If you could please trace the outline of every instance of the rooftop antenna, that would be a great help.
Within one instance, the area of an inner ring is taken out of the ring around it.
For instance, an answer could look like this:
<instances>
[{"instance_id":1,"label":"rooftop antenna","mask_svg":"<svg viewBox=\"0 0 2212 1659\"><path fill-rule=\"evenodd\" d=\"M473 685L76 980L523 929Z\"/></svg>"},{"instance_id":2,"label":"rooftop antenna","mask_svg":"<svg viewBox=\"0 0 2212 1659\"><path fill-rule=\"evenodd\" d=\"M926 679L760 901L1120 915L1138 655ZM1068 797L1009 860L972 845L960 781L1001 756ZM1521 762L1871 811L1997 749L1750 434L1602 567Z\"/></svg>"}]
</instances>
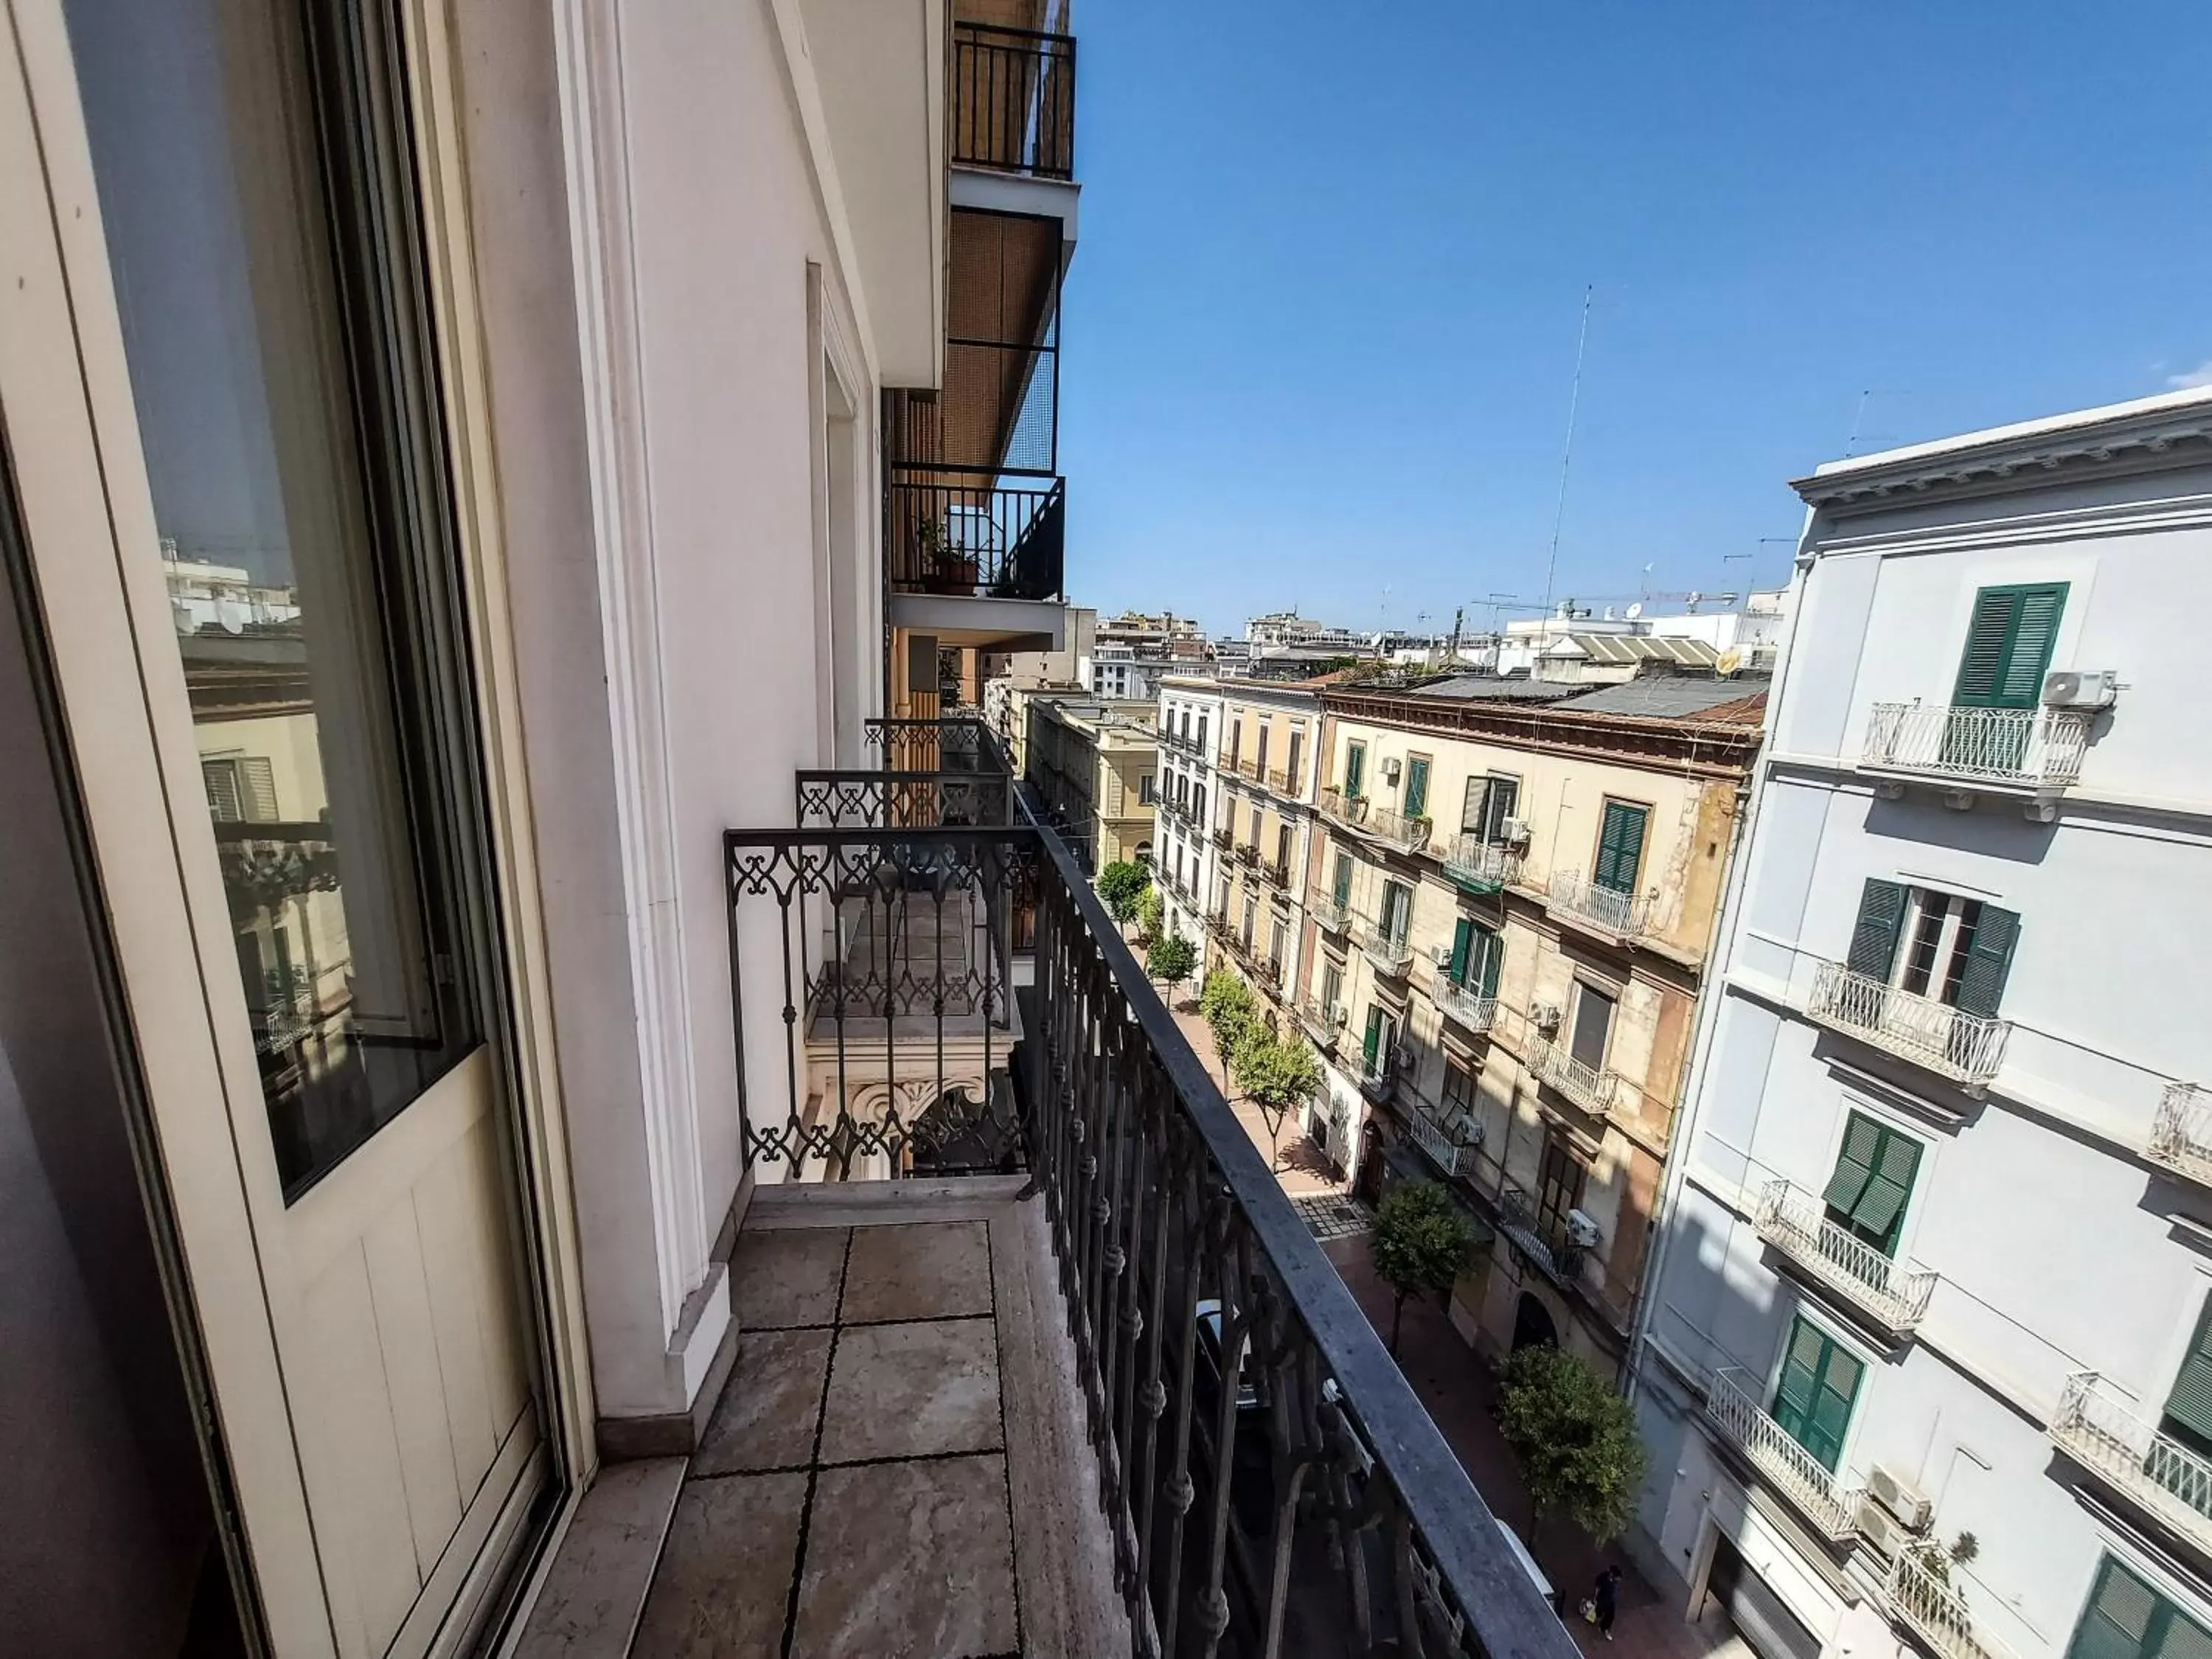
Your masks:
<instances>
[{"instance_id":1,"label":"rooftop antenna","mask_svg":"<svg viewBox=\"0 0 2212 1659\"><path fill-rule=\"evenodd\" d=\"M1577 361L1571 384L1570 405L1565 439L1563 448L1559 487L1547 562L1545 607L1547 613L1551 609L1555 580L1557 557L1563 525L1573 439L1578 410L1579 388L1583 374L1594 288L1587 284L1579 328Z\"/></svg>"},{"instance_id":2,"label":"rooftop antenna","mask_svg":"<svg viewBox=\"0 0 2212 1659\"><path fill-rule=\"evenodd\" d=\"M1866 389L1862 391L1855 412L1850 432L1844 452L1844 458L1849 459L1855 454L1862 435L1861 429L1864 410L1869 400L1875 395L1897 396L1910 395L1907 392L1900 390ZM1866 434L1870 437L1881 434Z\"/></svg>"}]
</instances>

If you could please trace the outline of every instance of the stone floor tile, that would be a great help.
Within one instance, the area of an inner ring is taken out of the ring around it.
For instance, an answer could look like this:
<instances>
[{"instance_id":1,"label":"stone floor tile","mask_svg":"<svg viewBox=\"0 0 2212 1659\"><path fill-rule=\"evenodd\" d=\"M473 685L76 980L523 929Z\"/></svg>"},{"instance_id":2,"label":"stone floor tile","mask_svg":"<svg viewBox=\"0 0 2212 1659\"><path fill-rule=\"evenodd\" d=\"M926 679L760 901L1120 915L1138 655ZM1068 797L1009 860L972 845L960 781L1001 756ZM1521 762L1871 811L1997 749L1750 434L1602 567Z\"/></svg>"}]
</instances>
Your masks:
<instances>
[{"instance_id":1,"label":"stone floor tile","mask_svg":"<svg viewBox=\"0 0 2212 1659\"><path fill-rule=\"evenodd\" d=\"M847 1324L897 1322L959 1316L989 1316L993 1311L988 1224L977 1221L859 1228L854 1231L848 1257L842 1319Z\"/></svg>"},{"instance_id":2,"label":"stone floor tile","mask_svg":"<svg viewBox=\"0 0 2212 1659\"><path fill-rule=\"evenodd\" d=\"M793 1659L958 1659L1014 1651L1018 1620L1004 1459L989 1455L823 1470L817 1478L793 1649Z\"/></svg>"},{"instance_id":3,"label":"stone floor tile","mask_svg":"<svg viewBox=\"0 0 2212 1659\"><path fill-rule=\"evenodd\" d=\"M849 1230L838 1228L740 1232L732 1262L732 1277L740 1330L833 1324L836 1317Z\"/></svg>"},{"instance_id":4,"label":"stone floor tile","mask_svg":"<svg viewBox=\"0 0 2212 1659\"><path fill-rule=\"evenodd\" d=\"M809 1479L803 1472L690 1481L685 1485L631 1653L637 1659L773 1659L781 1653Z\"/></svg>"},{"instance_id":5,"label":"stone floor tile","mask_svg":"<svg viewBox=\"0 0 2212 1659\"><path fill-rule=\"evenodd\" d=\"M960 1320L924 1323L846 1327L839 1334L830 1378L819 1455L823 1464L995 1449L1003 1445L997 1349L991 1320Z\"/></svg>"},{"instance_id":6,"label":"stone floor tile","mask_svg":"<svg viewBox=\"0 0 2212 1659\"><path fill-rule=\"evenodd\" d=\"M712 1414L690 1468L694 1478L744 1471L804 1467L811 1461L832 1339L830 1329L747 1329L741 1333L735 1365Z\"/></svg>"}]
</instances>

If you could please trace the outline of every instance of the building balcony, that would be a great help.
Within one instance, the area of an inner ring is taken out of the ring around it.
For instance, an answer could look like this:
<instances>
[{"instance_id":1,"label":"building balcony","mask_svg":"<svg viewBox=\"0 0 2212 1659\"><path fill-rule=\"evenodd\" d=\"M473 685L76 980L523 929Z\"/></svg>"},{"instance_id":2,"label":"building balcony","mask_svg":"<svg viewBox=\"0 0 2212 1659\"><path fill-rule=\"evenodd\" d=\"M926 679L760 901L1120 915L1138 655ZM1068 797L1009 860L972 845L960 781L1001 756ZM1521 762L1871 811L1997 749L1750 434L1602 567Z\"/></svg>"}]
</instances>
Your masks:
<instances>
[{"instance_id":1,"label":"building balcony","mask_svg":"<svg viewBox=\"0 0 2212 1659\"><path fill-rule=\"evenodd\" d=\"M1963 708L1943 705L1881 703L1871 708L1859 763L1861 769L1948 784L1960 789L1990 788L2039 794L2059 793L2076 782L2094 719L2091 711L2069 709Z\"/></svg>"},{"instance_id":2,"label":"building balcony","mask_svg":"<svg viewBox=\"0 0 2212 1659\"><path fill-rule=\"evenodd\" d=\"M1651 927L1651 905L1647 898L1594 883L1577 872L1563 872L1553 873L1547 887L1547 910L1554 919L1623 944L1648 936Z\"/></svg>"},{"instance_id":3,"label":"building balcony","mask_svg":"<svg viewBox=\"0 0 2212 1659\"><path fill-rule=\"evenodd\" d=\"M1238 842L1234 845L1234 854L1237 862L1248 868L1255 868L1261 863L1257 844L1247 842Z\"/></svg>"},{"instance_id":4,"label":"building balcony","mask_svg":"<svg viewBox=\"0 0 2212 1659\"><path fill-rule=\"evenodd\" d=\"M1545 1218L1524 1188L1509 1181L1503 1185L1498 1202L1499 1228L1521 1254L1558 1288L1569 1289L1579 1280L1585 1259L1585 1249L1569 1236L1564 1218Z\"/></svg>"},{"instance_id":5,"label":"building balcony","mask_svg":"<svg viewBox=\"0 0 2212 1659\"><path fill-rule=\"evenodd\" d=\"M1218 825L1210 831L1210 840L1218 849L1225 852L1231 850L1236 844L1233 829L1224 825Z\"/></svg>"},{"instance_id":6,"label":"building balcony","mask_svg":"<svg viewBox=\"0 0 2212 1659\"><path fill-rule=\"evenodd\" d=\"M1296 799L1301 780L1300 770L1279 767L1267 769L1265 777L1266 787L1279 796Z\"/></svg>"},{"instance_id":7,"label":"building balcony","mask_svg":"<svg viewBox=\"0 0 2212 1659\"><path fill-rule=\"evenodd\" d=\"M1352 914L1348 906L1328 894L1310 896L1307 904L1307 913L1323 933L1340 937L1347 933L1352 927Z\"/></svg>"},{"instance_id":8,"label":"building balcony","mask_svg":"<svg viewBox=\"0 0 2212 1659\"><path fill-rule=\"evenodd\" d=\"M1487 1034L1493 1025L1498 1006L1496 998L1480 994L1479 990L1455 982L1442 971L1432 981L1431 995L1435 1005L1444 1016L1471 1033Z\"/></svg>"},{"instance_id":9,"label":"building balcony","mask_svg":"<svg viewBox=\"0 0 2212 1659\"><path fill-rule=\"evenodd\" d=\"M886 484L886 556L892 590L899 593L1057 602L1062 596L1065 538L1064 484L1058 477L1032 479L1018 485L1000 486L981 475L895 474Z\"/></svg>"},{"instance_id":10,"label":"building balcony","mask_svg":"<svg viewBox=\"0 0 2212 1659\"><path fill-rule=\"evenodd\" d=\"M1075 40L1068 34L955 20L953 32L950 99L951 109L951 161L957 165L1060 180L1073 179L1075 97Z\"/></svg>"},{"instance_id":11,"label":"building balcony","mask_svg":"<svg viewBox=\"0 0 2212 1659\"><path fill-rule=\"evenodd\" d=\"M1299 1000L1296 1006L1295 1014L1303 1030L1324 1054L1334 1054L1348 1022L1348 1012L1340 1003L1324 1004L1316 998L1309 997Z\"/></svg>"},{"instance_id":12,"label":"building balcony","mask_svg":"<svg viewBox=\"0 0 2212 1659\"><path fill-rule=\"evenodd\" d=\"M1446 1177L1472 1176L1476 1167L1481 1137L1468 1134L1465 1125L1447 1126L1426 1100L1409 1101L1402 1120L1406 1135Z\"/></svg>"},{"instance_id":13,"label":"building balcony","mask_svg":"<svg viewBox=\"0 0 2212 1659\"><path fill-rule=\"evenodd\" d=\"M1827 1219L1822 1198L1778 1178L1762 1188L1755 1213L1759 1234L1806 1274L1887 1331L1901 1335L1914 1330L1926 1312L1937 1275L1929 1269L1902 1267L1863 1240Z\"/></svg>"},{"instance_id":14,"label":"building balcony","mask_svg":"<svg viewBox=\"0 0 2212 1659\"><path fill-rule=\"evenodd\" d=\"M2200 1183L2212 1186L2212 1092L2193 1083L2173 1083L2166 1089L2145 1149L2146 1156L2152 1161Z\"/></svg>"},{"instance_id":15,"label":"building balcony","mask_svg":"<svg viewBox=\"0 0 2212 1659\"><path fill-rule=\"evenodd\" d=\"M1759 1478L1785 1498L1831 1543L1841 1544L1853 1535L1862 1490L1845 1486L1759 1405L1753 1381L1746 1372L1731 1368L1717 1372L1709 1383L1705 1408L1705 1419L1724 1441L1752 1467Z\"/></svg>"},{"instance_id":16,"label":"building balcony","mask_svg":"<svg viewBox=\"0 0 2212 1659\"><path fill-rule=\"evenodd\" d=\"M1533 1045L1531 1069L1540 1082L1562 1095L1591 1115L1602 1117L1614 1110L1622 1095L1622 1081L1613 1072L1589 1064L1575 1057L1569 1049L1555 1042L1540 1041Z\"/></svg>"},{"instance_id":17,"label":"building balcony","mask_svg":"<svg viewBox=\"0 0 2212 1659\"><path fill-rule=\"evenodd\" d=\"M1380 1049L1371 1054L1363 1051L1358 1060L1358 1085L1363 1095L1374 1103L1387 1105L1395 1098L1401 1073L1406 1068L1407 1056L1394 1050Z\"/></svg>"},{"instance_id":18,"label":"building balcony","mask_svg":"<svg viewBox=\"0 0 2212 1659\"><path fill-rule=\"evenodd\" d=\"M1469 834L1462 834L1452 839L1441 858L1446 877L1464 890L1479 895L1495 894L1520 878L1522 856L1517 849Z\"/></svg>"},{"instance_id":19,"label":"building balcony","mask_svg":"<svg viewBox=\"0 0 2212 1659\"><path fill-rule=\"evenodd\" d=\"M1237 775L1249 782L1261 783L1264 779L1264 771L1257 759L1252 757L1238 757L1234 763L1234 769Z\"/></svg>"},{"instance_id":20,"label":"building balcony","mask_svg":"<svg viewBox=\"0 0 2212 1659\"><path fill-rule=\"evenodd\" d=\"M1810 1018L1959 1083L1978 1087L1996 1076L2011 1029L2009 1022L1966 1013L1942 1002L1893 987L1831 960L1819 963L1807 1009Z\"/></svg>"},{"instance_id":21,"label":"building balcony","mask_svg":"<svg viewBox=\"0 0 2212 1659\"><path fill-rule=\"evenodd\" d=\"M1402 979L1409 972L1413 954L1409 940L1402 935L1388 933L1371 920L1361 918L1358 929L1359 946L1376 972L1393 979Z\"/></svg>"},{"instance_id":22,"label":"building balcony","mask_svg":"<svg viewBox=\"0 0 2212 1659\"><path fill-rule=\"evenodd\" d=\"M1900 1550L1892 1561L1885 1578L1882 1603L1892 1619L1903 1626L1938 1659L2015 1659L2014 1651L1978 1620L1963 1595L1910 1551Z\"/></svg>"},{"instance_id":23,"label":"building balcony","mask_svg":"<svg viewBox=\"0 0 2212 1659\"><path fill-rule=\"evenodd\" d=\"M2051 1441L2077 1464L2200 1550L2212 1553L2212 1461L2161 1431L2157 1421L2095 1372L2081 1372L2068 1378L2058 1412L2047 1430Z\"/></svg>"},{"instance_id":24,"label":"building balcony","mask_svg":"<svg viewBox=\"0 0 2212 1659\"><path fill-rule=\"evenodd\" d=\"M1323 789L1318 800L1322 812L1333 821L1356 834L1406 852L1417 852L1426 847L1432 829L1431 819L1408 816L1376 804L1370 796L1347 796L1340 789Z\"/></svg>"}]
</instances>

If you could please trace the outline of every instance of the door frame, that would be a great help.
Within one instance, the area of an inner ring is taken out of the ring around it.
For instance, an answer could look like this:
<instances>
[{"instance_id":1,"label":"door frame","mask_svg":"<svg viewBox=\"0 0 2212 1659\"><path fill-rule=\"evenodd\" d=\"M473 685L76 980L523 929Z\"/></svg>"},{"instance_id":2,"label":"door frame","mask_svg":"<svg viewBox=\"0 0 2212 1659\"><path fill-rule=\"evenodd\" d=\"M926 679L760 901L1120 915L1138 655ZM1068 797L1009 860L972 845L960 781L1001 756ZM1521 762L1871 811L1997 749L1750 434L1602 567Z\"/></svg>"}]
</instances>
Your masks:
<instances>
[{"instance_id":1,"label":"door frame","mask_svg":"<svg viewBox=\"0 0 2212 1659\"><path fill-rule=\"evenodd\" d=\"M248 1038L220 1017L236 967L203 925L224 910L178 653L161 648L172 631L137 422L62 0L0 0L0 217L15 246L19 284L0 286L0 406L38 413L9 423L21 511L113 941L118 974L142 1063L215 1396L268 1645L283 1654L334 1654L337 1642L276 1338L270 1283L231 1112L261 1096ZM511 1607L524 1607L596 1463L580 1257L550 1018L550 974L534 851L463 166L459 76L447 0L397 0L410 107L487 811L493 937L501 957L501 1001L486 1012L514 1176L546 1440L554 1450L559 1505L509 1583Z\"/></svg>"}]
</instances>

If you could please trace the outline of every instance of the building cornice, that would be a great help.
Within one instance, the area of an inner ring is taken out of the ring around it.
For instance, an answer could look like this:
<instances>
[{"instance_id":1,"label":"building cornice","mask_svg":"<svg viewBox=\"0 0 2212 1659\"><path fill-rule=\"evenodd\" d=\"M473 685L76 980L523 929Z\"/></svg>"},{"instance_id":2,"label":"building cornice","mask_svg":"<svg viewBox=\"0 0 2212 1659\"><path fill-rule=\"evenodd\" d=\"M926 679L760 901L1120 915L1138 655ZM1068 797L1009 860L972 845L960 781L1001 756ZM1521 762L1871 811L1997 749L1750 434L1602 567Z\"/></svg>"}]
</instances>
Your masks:
<instances>
[{"instance_id":1,"label":"building cornice","mask_svg":"<svg viewBox=\"0 0 2212 1659\"><path fill-rule=\"evenodd\" d=\"M1659 765L1715 776L1747 778L1763 736L1760 727L1684 719L1656 719L1474 699L1445 699L1370 691L1328 690L1319 693L1324 713L1405 730L1470 738L1504 746L1603 759L1626 765Z\"/></svg>"}]
</instances>

